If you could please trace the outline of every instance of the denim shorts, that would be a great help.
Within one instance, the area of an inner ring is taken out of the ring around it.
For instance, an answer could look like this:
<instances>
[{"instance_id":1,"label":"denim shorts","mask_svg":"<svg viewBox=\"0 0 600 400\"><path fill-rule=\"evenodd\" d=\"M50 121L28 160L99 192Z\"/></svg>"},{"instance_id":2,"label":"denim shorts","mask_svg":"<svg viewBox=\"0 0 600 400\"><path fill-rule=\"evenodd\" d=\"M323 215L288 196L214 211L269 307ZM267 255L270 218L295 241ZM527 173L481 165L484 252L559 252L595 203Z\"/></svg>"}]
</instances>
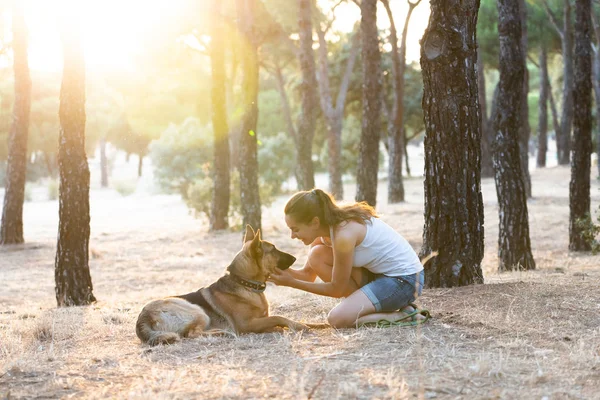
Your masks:
<instances>
[{"instance_id":1,"label":"denim shorts","mask_svg":"<svg viewBox=\"0 0 600 400\"><path fill-rule=\"evenodd\" d=\"M373 280L360 288L373 304L377 312L392 312L403 308L415 300L422 292L422 288L424 284L424 271L410 275L395 277L373 274Z\"/></svg>"}]
</instances>

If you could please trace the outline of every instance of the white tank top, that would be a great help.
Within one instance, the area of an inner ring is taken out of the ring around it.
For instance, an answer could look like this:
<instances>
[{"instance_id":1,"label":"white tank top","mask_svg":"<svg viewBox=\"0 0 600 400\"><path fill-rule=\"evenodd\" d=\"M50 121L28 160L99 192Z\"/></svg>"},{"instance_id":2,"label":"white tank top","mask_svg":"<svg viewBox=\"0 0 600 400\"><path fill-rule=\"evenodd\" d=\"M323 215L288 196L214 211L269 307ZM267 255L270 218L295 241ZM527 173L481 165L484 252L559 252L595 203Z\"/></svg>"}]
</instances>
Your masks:
<instances>
[{"instance_id":1,"label":"white tank top","mask_svg":"<svg viewBox=\"0 0 600 400\"><path fill-rule=\"evenodd\" d=\"M389 276L401 276L414 274L423 270L423 267L415 251L406 240L390 226L378 218L372 218L365 223L367 230L366 234L363 240L355 249L354 254L353 267L362 267L376 274L383 274ZM333 228L330 228L330 234L333 242Z\"/></svg>"}]
</instances>

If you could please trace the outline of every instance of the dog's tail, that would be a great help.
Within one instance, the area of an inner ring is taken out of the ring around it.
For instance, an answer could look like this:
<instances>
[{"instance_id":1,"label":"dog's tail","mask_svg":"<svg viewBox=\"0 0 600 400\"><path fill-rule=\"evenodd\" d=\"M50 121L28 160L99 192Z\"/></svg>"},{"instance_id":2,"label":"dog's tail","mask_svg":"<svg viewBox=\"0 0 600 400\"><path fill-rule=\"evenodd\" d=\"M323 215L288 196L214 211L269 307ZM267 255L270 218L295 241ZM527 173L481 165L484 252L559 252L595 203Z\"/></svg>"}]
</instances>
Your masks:
<instances>
[{"instance_id":1,"label":"dog's tail","mask_svg":"<svg viewBox=\"0 0 600 400\"><path fill-rule=\"evenodd\" d=\"M422 259L420 260L422 265L424 265L431 259L439 254L438 251L434 251Z\"/></svg>"},{"instance_id":2,"label":"dog's tail","mask_svg":"<svg viewBox=\"0 0 600 400\"><path fill-rule=\"evenodd\" d=\"M179 341L180 337L178 333L174 332L162 331L152 329L153 322L151 317L148 313L142 312L139 316L136 325L136 333L138 337L143 343L147 343L151 346L155 346L159 344L170 344Z\"/></svg>"}]
</instances>

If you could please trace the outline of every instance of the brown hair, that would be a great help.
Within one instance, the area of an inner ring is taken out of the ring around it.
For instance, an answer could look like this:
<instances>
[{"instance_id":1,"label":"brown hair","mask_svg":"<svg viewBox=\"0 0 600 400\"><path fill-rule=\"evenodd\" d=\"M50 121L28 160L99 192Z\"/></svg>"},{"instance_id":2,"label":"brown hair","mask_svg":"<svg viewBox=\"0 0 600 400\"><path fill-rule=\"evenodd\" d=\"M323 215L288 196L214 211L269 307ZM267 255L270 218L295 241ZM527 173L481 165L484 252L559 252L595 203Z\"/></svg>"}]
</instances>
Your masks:
<instances>
[{"instance_id":1,"label":"brown hair","mask_svg":"<svg viewBox=\"0 0 600 400\"><path fill-rule=\"evenodd\" d=\"M284 210L285 214L292 216L298 223L309 223L315 216L319 218L320 222L330 226L335 226L344 221L352 220L363 224L372 217L378 218L374 208L365 202L361 202L345 205L338 205L332 196L328 193L320 189L314 189L310 191L302 191L293 195L287 203Z\"/></svg>"}]
</instances>

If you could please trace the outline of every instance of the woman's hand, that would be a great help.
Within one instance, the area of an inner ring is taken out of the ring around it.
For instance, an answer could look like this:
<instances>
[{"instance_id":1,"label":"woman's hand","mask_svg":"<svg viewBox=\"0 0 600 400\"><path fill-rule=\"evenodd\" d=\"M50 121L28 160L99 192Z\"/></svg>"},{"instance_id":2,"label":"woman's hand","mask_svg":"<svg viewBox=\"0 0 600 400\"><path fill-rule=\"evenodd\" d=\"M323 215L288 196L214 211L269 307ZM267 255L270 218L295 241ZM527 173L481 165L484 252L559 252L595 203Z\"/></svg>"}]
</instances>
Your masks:
<instances>
[{"instance_id":1,"label":"woman's hand","mask_svg":"<svg viewBox=\"0 0 600 400\"><path fill-rule=\"evenodd\" d=\"M291 286L292 284L295 280L295 278L291 276L290 272L287 270L281 270L277 269L269 276L268 281L272 282L279 286Z\"/></svg>"}]
</instances>

